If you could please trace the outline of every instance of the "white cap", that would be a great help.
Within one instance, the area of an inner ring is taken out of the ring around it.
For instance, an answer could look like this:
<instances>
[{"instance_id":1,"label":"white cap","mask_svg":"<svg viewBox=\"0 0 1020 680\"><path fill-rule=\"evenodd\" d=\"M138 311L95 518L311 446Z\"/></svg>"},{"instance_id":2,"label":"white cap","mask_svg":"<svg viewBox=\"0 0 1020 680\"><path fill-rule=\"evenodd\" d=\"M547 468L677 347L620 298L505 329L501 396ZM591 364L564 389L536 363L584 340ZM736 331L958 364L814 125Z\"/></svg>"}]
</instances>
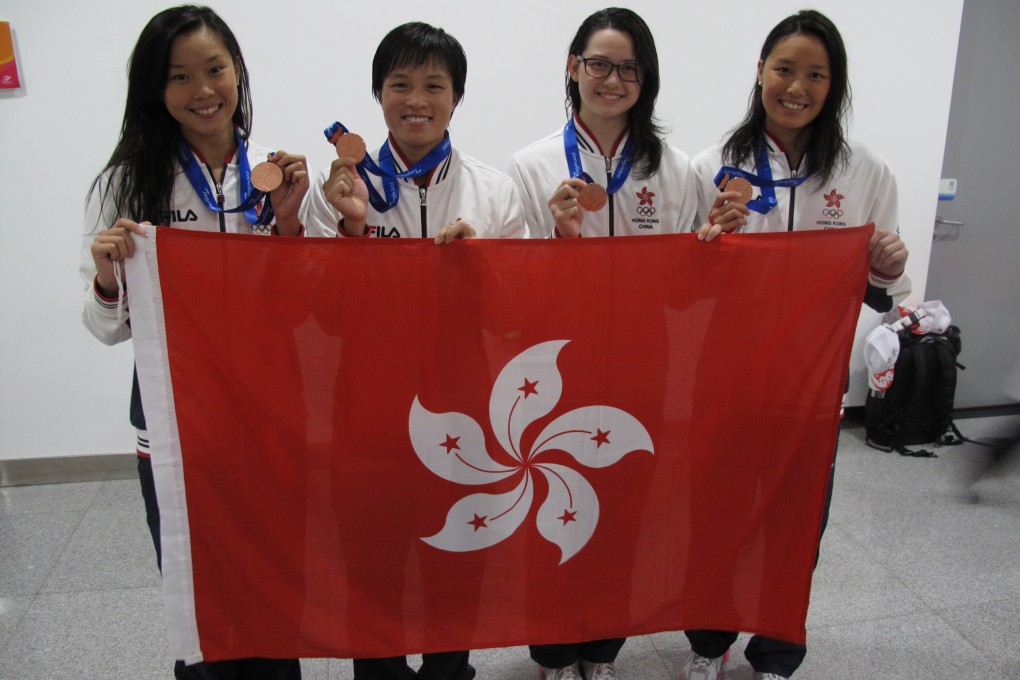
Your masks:
<instances>
[{"instance_id":1,"label":"white cap","mask_svg":"<svg viewBox=\"0 0 1020 680\"><path fill-rule=\"evenodd\" d=\"M922 302L917 308L900 306L886 314L887 324L895 331L910 329L914 334L921 335L930 333L943 334L947 331L951 323L951 317L946 307L938 300Z\"/></svg>"},{"instance_id":2,"label":"white cap","mask_svg":"<svg viewBox=\"0 0 1020 680\"><path fill-rule=\"evenodd\" d=\"M917 327L913 332L916 334L925 334L930 333L941 334L945 333L951 323L951 318L947 309L940 300L936 300L923 302L918 308L918 311L923 311Z\"/></svg>"},{"instance_id":3,"label":"white cap","mask_svg":"<svg viewBox=\"0 0 1020 680\"><path fill-rule=\"evenodd\" d=\"M886 325L880 325L871 331L866 339L864 349L864 358L868 373L869 387L874 391L879 392L887 390L893 382L895 364L900 350L900 344L898 335Z\"/></svg>"}]
</instances>

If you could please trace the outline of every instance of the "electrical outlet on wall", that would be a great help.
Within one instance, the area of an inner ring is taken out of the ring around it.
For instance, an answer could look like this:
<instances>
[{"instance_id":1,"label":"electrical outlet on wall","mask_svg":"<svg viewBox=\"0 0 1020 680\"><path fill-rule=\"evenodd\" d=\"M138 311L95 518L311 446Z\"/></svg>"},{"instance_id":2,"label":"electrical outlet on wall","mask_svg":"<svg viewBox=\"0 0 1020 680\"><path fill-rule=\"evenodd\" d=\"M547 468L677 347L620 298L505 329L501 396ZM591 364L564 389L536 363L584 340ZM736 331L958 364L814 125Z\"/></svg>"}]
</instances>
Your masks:
<instances>
[{"instance_id":1,"label":"electrical outlet on wall","mask_svg":"<svg viewBox=\"0 0 1020 680\"><path fill-rule=\"evenodd\" d=\"M939 193L938 199L943 201L955 199L957 191L957 180L954 178L943 178L940 180Z\"/></svg>"}]
</instances>

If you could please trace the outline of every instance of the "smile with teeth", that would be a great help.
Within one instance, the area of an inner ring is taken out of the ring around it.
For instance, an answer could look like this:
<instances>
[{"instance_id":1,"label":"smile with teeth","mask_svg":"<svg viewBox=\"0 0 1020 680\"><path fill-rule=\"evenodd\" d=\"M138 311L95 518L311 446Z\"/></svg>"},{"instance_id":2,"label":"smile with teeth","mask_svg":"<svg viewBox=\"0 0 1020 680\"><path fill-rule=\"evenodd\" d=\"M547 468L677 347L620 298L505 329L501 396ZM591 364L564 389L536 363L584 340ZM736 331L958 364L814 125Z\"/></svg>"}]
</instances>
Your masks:
<instances>
[{"instance_id":1,"label":"smile with teeth","mask_svg":"<svg viewBox=\"0 0 1020 680\"><path fill-rule=\"evenodd\" d=\"M195 113L201 116L206 116L211 115L217 112L222 106L222 104L217 104L211 106L207 108L200 109L194 108L190 110Z\"/></svg>"},{"instance_id":2,"label":"smile with teeth","mask_svg":"<svg viewBox=\"0 0 1020 680\"><path fill-rule=\"evenodd\" d=\"M598 93L600 97L609 101L617 101L623 98L624 95L620 94L604 93Z\"/></svg>"},{"instance_id":3,"label":"smile with teeth","mask_svg":"<svg viewBox=\"0 0 1020 680\"><path fill-rule=\"evenodd\" d=\"M426 123L430 121L432 117L424 116L419 116L410 115L402 117L404 121L411 123Z\"/></svg>"},{"instance_id":4,"label":"smile with teeth","mask_svg":"<svg viewBox=\"0 0 1020 680\"><path fill-rule=\"evenodd\" d=\"M783 107L788 110L795 111L800 111L806 109L809 105L805 103L797 103L786 101L781 100L780 102Z\"/></svg>"}]
</instances>

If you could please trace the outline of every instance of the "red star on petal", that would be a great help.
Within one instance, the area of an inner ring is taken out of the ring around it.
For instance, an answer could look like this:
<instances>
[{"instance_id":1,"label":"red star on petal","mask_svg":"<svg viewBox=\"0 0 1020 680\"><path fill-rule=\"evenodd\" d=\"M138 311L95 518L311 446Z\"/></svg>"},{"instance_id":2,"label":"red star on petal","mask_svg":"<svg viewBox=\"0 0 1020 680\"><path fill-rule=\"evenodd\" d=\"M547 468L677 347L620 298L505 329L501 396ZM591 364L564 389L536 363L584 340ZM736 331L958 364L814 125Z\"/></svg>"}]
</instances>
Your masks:
<instances>
[{"instance_id":1,"label":"red star on petal","mask_svg":"<svg viewBox=\"0 0 1020 680\"><path fill-rule=\"evenodd\" d=\"M600 448L602 444L609 444L611 443L608 438L610 431L603 432L602 430L597 428L597 434L591 438L591 440L597 442L597 448Z\"/></svg>"},{"instance_id":2,"label":"red star on petal","mask_svg":"<svg viewBox=\"0 0 1020 680\"><path fill-rule=\"evenodd\" d=\"M561 520L565 526L568 522L577 522L576 517L577 511L570 511L567 509L565 509L563 515L557 518Z\"/></svg>"},{"instance_id":3,"label":"red star on petal","mask_svg":"<svg viewBox=\"0 0 1020 680\"><path fill-rule=\"evenodd\" d=\"M845 198L843 195L837 193L837 189L833 189L830 194L825 194L824 197L827 202L827 207L831 207L840 208L840 201Z\"/></svg>"},{"instance_id":4,"label":"red star on petal","mask_svg":"<svg viewBox=\"0 0 1020 680\"><path fill-rule=\"evenodd\" d=\"M656 194L647 190L647 187L643 187L641 191L635 194L640 201L639 205L653 205L652 199Z\"/></svg>"},{"instance_id":5,"label":"red star on petal","mask_svg":"<svg viewBox=\"0 0 1020 680\"><path fill-rule=\"evenodd\" d=\"M475 513L474 519L468 522L468 524L473 525L475 533L480 528L488 528L486 522L487 516L479 516Z\"/></svg>"},{"instance_id":6,"label":"red star on petal","mask_svg":"<svg viewBox=\"0 0 1020 680\"><path fill-rule=\"evenodd\" d=\"M450 454L454 450L461 450L458 444L460 437L451 437L448 433L446 436L446 441L439 444L439 446L445 447L447 450L447 454Z\"/></svg>"},{"instance_id":7,"label":"red star on petal","mask_svg":"<svg viewBox=\"0 0 1020 680\"><path fill-rule=\"evenodd\" d=\"M518 390L524 392L525 400L529 395L533 394L537 395L537 389L536 389L538 381L532 382L525 378L523 387L518 388Z\"/></svg>"}]
</instances>

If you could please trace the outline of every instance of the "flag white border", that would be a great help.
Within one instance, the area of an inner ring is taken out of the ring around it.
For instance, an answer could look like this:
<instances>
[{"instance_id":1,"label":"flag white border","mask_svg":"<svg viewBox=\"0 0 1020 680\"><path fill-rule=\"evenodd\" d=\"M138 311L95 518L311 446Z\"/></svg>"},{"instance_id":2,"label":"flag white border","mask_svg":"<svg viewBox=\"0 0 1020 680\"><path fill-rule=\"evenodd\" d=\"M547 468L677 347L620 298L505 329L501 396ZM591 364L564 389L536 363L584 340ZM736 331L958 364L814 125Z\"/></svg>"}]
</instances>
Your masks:
<instances>
[{"instance_id":1,"label":"flag white border","mask_svg":"<svg viewBox=\"0 0 1020 680\"><path fill-rule=\"evenodd\" d=\"M147 238L135 238L136 255L126 260L126 278L130 294L132 335L139 382L150 442L152 463L160 515L163 590L170 649L175 659L182 659L189 665L203 660L197 626L191 554L190 532L182 456L169 365L157 252L158 228L146 225Z\"/></svg>"}]
</instances>

